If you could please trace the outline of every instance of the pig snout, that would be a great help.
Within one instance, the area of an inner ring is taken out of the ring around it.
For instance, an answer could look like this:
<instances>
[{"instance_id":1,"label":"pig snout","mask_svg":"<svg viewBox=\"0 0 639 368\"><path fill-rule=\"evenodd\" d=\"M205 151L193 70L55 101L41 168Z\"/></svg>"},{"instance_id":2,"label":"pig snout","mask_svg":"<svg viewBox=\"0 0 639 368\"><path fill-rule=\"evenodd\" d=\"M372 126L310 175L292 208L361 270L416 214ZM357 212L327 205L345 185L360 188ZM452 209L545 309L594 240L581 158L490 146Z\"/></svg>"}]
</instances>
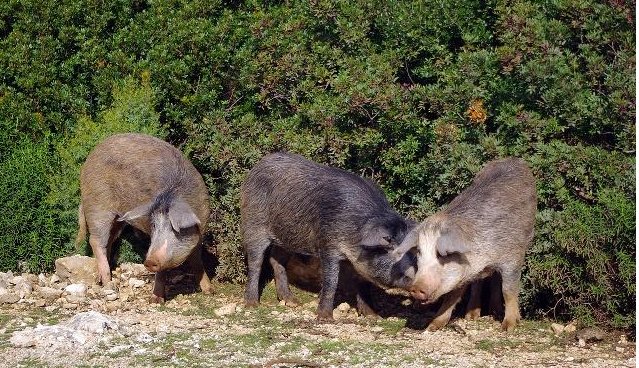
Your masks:
<instances>
[{"instance_id":1,"label":"pig snout","mask_svg":"<svg viewBox=\"0 0 639 368\"><path fill-rule=\"evenodd\" d=\"M147 258L143 263L146 268L151 272L157 272L159 269L160 271L160 263L155 259L151 259Z\"/></svg>"},{"instance_id":2,"label":"pig snout","mask_svg":"<svg viewBox=\"0 0 639 368\"><path fill-rule=\"evenodd\" d=\"M408 290L413 298L417 299L421 301L429 301L430 298L429 298L432 293L426 285L422 284L416 284L411 286Z\"/></svg>"},{"instance_id":3,"label":"pig snout","mask_svg":"<svg viewBox=\"0 0 639 368\"><path fill-rule=\"evenodd\" d=\"M414 286L409 289L410 295L414 298L420 300L427 300L428 298L429 293L423 288L416 286Z\"/></svg>"},{"instance_id":4,"label":"pig snout","mask_svg":"<svg viewBox=\"0 0 639 368\"><path fill-rule=\"evenodd\" d=\"M150 250L144 262L143 263L146 268L151 272L156 272L162 270L164 265L166 264L167 259L167 255L168 241L165 241L157 250L153 251Z\"/></svg>"},{"instance_id":5,"label":"pig snout","mask_svg":"<svg viewBox=\"0 0 639 368\"><path fill-rule=\"evenodd\" d=\"M434 294L438 293L438 288L440 287L441 279L437 274L433 274L425 276L418 275L412 285L408 289L412 297L418 300L423 301L428 303L436 300L438 296Z\"/></svg>"}]
</instances>

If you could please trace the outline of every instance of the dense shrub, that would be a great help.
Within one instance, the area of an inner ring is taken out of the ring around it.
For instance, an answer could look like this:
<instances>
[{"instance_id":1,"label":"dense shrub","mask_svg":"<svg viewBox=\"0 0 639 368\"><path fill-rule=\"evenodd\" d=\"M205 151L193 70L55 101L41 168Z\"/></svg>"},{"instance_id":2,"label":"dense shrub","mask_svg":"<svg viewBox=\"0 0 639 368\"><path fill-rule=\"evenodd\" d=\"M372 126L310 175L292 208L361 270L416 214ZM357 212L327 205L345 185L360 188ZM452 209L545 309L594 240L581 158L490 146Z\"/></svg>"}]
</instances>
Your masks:
<instances>
[{"instance_id":1,"label":"dense shrub","mask_svg":"<svg viewBox=\"0 0 639 368\"><path fill-rule=\"evenodd\" d=\"M24 173L45 172L53 183L33 189L37 204L18 213L31 217L39 207L56 228L38 227L42 234L53 232L51 252L63 252L74 231L78 165L98 140L115 131L149 129L182 148L203 174L211 193L211 250L219 257L218 279L244 281L244 263L238 237L238 188L248 170L263 154L276 150L290 150L327 164L345 168L378 181L398 211L420 220L444 205L463 189L487 160L508 155L523 157L529 162L538 180L539 210L535 240L527 258L522 299L527 316L549 315L628 328L635 325L635 169L635 7L631 3L562 0L553 2L515 1L342 1L244 2L141 0L59 2L41 1L8 1L0 4L0 149L3 168L25 165ZM127 75L143 80L140 88L155 95L144 101L110 92ZM29 181L27 177L3 181L1 190L6 196ZM24 149L47 151L53 156L18 162ZM15 239L25 239L28 230L18 226ZM11 240L10 247L22 246L24 240ZM138 108L124 107L130 98Z\"/></svg>"},{"instance_id":2,"label":"dense shrub","mask_svg":"<svg viewBox=\"0 0 639 368\"><path fill-rule=\"evenodd\" d=\"M46 200L48 189L48 177L52 168L52 161L49 155L49 139L44 139L38 143L27 141L15 143L14 148L9 154L3 156L3 160L0 164L0 197L2 201L3 214L0 219L0 268L24 271L45 269L50 268L57 257L65 255L68 250L64 246L66 239L62 238L57 230L59 223L57 215L49 205Z\"/></svg>"}]
</instances>

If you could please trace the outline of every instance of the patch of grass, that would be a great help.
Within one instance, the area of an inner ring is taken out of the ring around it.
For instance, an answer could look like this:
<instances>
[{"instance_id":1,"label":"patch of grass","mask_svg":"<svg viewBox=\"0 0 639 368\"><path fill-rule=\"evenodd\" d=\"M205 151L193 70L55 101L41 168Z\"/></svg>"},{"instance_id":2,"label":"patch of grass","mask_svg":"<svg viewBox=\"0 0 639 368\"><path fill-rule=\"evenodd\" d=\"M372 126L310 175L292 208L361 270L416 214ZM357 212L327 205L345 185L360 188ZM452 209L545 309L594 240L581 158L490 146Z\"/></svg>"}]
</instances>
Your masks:
<instances>
[{"instance_id":1,"label":"patch of grass","mask_svg":"<svg viewBox=\"0 0 639 368\"><path fill-rule=\"evenodd\" d=\"M549 321L525 320L521 320L515 328L515 332L538 332L540 329L546 331L550 331L551 322Z\"/></svg>"},{"instance_id":2,"label":"patch of grass","mask_svg":"<svg viewBox=\"0 0 639 368\"><path fill-rule=\"evenodd\" d=\"M400 331L406 326L406 319L380 319L376 321L376 325L381 327L385 330L383 332L389 335L396 335Z\"/></svg>"},{"instance_id":3,"label":"patch of grass","mask_svg":"<svg viewBox=\"0 0 639 368\"><path fill-rule=\"evenodd\" d=\"M24 359L17 363L16 368L34 368L39 367L37 368L46 367L50 367L47 363L40 361L36 359Z\"/></svg>"},{"instance_id":4,"label":"patch of grass","mask_svg":"<svg viewBox=\"0 0 639 368\"><path fill-rule=\"evenodd\" d=\"M515 341L508 339L502 338L497 339L487 339L481 340L476 342L475 346L477 349L482 350L493 352L497 351L499 349L506 347L515 348L520 346L520 342Z\"/></svg>"},{"instance_id":5,"label":"patch of grass","mask_svg":"<svg viewBox=\"0 0 639 368\"><path fill-rule=\"evenodd\" d=\"M9 315L1 314L0 315L0 328L2 328L6 327L8 323L13 317Z\"/></svg>"}]
</instances>

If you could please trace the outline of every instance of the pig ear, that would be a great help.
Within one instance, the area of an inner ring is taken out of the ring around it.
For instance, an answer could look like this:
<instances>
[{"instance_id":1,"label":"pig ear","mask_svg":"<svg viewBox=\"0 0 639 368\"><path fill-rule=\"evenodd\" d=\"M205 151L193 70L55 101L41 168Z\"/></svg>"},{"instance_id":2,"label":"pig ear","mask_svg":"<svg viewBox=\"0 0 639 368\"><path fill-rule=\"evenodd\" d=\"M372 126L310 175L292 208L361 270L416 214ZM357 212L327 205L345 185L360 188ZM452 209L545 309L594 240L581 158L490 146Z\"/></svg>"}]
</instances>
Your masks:
<instances>
[{"instance_id":1,"label":"pig ear","mask_svg":"<svg viewBox=\"0 0 639 368\"><path fill-rule=\"evenodd\" d=\"M147 203L138 206L131 210L127 212L116 220L121 221L129 222L137 219L141 217L149 215L151 209L152 203Z\"/></svg>"},{"instance_id":2,"label":"pig ear","mask_svg":"<svg viewBox=\"0 0 639 368\"><path fill-rule=\"evenodd\" d=\"M362 239L360 243L363 248L368 249L375 249L379 248L384 249L388 249L390 245L392 238L390 234L387 229L380 227L375 227L369 230L364 230L362 233Z\"/></svg>"},{"instance_id":3,"label":"pig ear","mask_svg":"<svg viewBox=\"0 0 639 368\"><path fill-rule=\"evenodd\" d=\"M470 247L466 238L459 227L454 224L447 223L442 225L435 245L438 253L442 256L447 256L448 254L457 253L461 254L469 251Z\"/></svg>"},{"instance_id":4,"label":"pig ear","mask_svg":"<svg viewBox=\"0 0 639 368\"><path fill-rule=\"evenodd\" d=\"M191 209L189 205L181 199L179 198L172 202L168 213L171 224L174 230L178 232L183 229L202 224L198 218Z\"/></svg>"},{"instance_id":5,"label":"pig ear","mask_svg":"<svg viewBox=\"0 0 639 368\"><path fill-rule=\"evenodd\" d=\"M419 227L416 227L406 234L404 238L400 244L393 252L393 256L398 260L402 258L406 252L419 245L418 244L418 239Z\"/></svg>"}]
</instances>

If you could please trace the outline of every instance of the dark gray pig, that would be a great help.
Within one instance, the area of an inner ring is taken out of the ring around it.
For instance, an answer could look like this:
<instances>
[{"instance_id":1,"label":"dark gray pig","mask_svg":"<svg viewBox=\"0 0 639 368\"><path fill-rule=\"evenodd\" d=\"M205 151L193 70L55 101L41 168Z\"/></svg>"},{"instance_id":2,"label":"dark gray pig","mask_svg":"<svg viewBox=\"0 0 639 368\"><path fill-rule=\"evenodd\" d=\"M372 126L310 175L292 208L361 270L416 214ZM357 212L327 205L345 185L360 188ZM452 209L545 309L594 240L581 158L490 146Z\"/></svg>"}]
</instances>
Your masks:
<instances>
[{"instance_id":1,"label":"dark gray pig","mask_svg":"<svg viewBox=\"0 0 639 368\"><path fill-rule=\"evenodd\" d=\"M81 203L79 207L79 231L76 243L82 242L88 230L90 244L97 261L99 276L103 286L111 280L109 262L112 244L120 235L126 223L150 236L150 244L144 264L149 271L156 273L152 302L163 302L165 294L163 271L177 266L188 259L203 292L207 294L211 293L211 284L202 266L200 241L209 215L208 194L202 177L180 151L162 140L142 134L118 134L103 140L91 153L82 167L80 180L81 194Z\"/></svg>"},{"instance_id":2,"label":"dark gray pig","mask_svg":"<svg viewBox=\"0 0 639 368\"><path fill-rule=\"evenodd\" d=\"M279 299L293 304L297 301L290 291L285 268L289 256L278 248L294 253L317 256L320 260L322 273L321 289L317 313L319 319L332 319L333 304L337 285L340 261L349 261L357 272L367 280L380 286L405 288L411 284L414 273L414 259L409 255L395 260L390 254L415 224L400 216L392 210L380 188L370 181L347 171L318 164L297 155L285 153L274 153L266 156L251 169L241 189L241 229L242 243L248 258L248 281L245 298L247 306L257 306L259 302L259 278L264 257L270 245L277 245L269 254ZM366 309L363 296L358 295L359 310Z\"/></svg>"},{"instance_id":3,"label":"dark gray pig","mask_svg":"<svg viewBox=\"0 0 639 368\"><path fill-rule=\"evenodd\" d=\"M501 329L511 331L520 318L518 295L520 288L520 276L525 254L533 238L536 209L536 192L534 178L526 163L522 159L506 158L487 163L474 179L471 185L460 194L443 210L429 217L406 236L400 247L395 250L396 259L401 259L407 251L417 250L417 270L413 284L409 289L414 298L430 303L447 294L435 318L429 326L429 331L445 326L468 284L499 271L502 279L502 292L505 303L505 314ZM476 302L471 304L471 308L476 308ZM477 312L470 311L470 318Z\"/></svg>"}]
</instances>

